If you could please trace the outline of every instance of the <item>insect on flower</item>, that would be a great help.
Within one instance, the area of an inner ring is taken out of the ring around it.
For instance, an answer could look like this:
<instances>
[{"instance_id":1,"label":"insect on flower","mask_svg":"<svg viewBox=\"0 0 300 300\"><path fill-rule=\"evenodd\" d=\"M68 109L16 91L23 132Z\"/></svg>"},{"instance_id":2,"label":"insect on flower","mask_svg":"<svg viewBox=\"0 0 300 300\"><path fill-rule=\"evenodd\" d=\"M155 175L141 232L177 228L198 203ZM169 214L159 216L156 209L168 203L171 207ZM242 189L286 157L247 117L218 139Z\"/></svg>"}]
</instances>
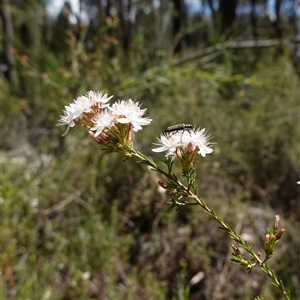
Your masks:
<instances>
[{"instance_id":1,"label":"insect on flower","mask_svg":"<svg viewBox=\"0 0 300 300\"><path fill-rule=\"evenodd\" d=\"M188 130L192 129L194 127L190 124L186 124L182 123L183 124L178 124L167 127L165 130L166 133L174 132L178 131L183 130L183 131L187 129Z\"/></svg>"}]
</instances>

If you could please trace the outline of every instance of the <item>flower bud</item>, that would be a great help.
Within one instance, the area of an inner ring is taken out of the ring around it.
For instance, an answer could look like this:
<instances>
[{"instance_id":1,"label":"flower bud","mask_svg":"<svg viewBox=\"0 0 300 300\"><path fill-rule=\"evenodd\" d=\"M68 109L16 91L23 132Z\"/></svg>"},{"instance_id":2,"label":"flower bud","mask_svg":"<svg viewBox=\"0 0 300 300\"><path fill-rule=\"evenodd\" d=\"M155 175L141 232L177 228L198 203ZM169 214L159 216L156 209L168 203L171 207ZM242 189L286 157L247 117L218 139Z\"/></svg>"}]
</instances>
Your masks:
<instances>
[{"instance_id":1,"label":"flower bud","mask_svg":"<svg viewBox=\"0 0 300 300\"><path fill-rule=\"evenodd\" d=\"M168 184L164 182L160 181L158 181L158 184L164 189L168 189Z\"/></svg>"},{"instance_id":2,"label":"flower bud","mask_svg":"<svg viewBox=\"0 0 300 300\"><path fill-rule=\"evenodd\" d=\"M274 231L277 231L278 230L280 218L279 215L276 215L275 217L275 221L273 227Z\"/></svg>"},{"instance_id":3,"label":"flower bud","mask_svg":"<svg viewBox=\"0 0 300 300\"><path fill-rule=\"evenodd\" d=\"M281 229L280 230L276 235L276 240L279 240L285 231L285 229L283 228Z\"/></svg>"},{"instance_id":4,"label":"flower bud","mask_svg":"<svg viewBox=\"0 0 300 300\"><path fill-rule=\"evenodd\" d=\"M241 252L238 247L233 244L231 246L233 250L236 255L241 255Z\"/></svg>"}]
</instances>

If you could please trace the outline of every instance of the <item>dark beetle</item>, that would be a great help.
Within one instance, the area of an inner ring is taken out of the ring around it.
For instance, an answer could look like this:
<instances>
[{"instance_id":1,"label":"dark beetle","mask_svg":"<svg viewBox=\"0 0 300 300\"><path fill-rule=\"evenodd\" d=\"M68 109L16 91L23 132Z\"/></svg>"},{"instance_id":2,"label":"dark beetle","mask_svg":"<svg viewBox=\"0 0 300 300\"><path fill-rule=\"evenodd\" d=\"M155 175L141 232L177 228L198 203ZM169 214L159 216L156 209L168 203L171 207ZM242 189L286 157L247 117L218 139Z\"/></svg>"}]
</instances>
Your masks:
<instances>
[{"instance_id":1,"label":"dark beetle","mask_svg":"<svg viewBox=\"0 0 300 300\"><path fill-rule=\"evenodd\" d=\"M183 124L178 124L167 127L165 130L166 133L177 131L184 130L188 129L189 130L193 128L194 127L190 124L186 124L182 123Z\"/></svg>"}]
</instances>

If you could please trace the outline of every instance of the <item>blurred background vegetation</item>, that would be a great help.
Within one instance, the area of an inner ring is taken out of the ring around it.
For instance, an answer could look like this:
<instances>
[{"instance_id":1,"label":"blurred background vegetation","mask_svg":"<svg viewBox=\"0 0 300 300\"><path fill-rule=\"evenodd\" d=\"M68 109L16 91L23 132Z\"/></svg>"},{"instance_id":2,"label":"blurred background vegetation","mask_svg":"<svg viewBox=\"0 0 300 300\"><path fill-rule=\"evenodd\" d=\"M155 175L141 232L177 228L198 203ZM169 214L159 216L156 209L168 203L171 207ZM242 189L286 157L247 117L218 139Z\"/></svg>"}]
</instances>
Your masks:
<instances>
[{"instance_id":1,"label":"blurred background vegetation","mask_svg":"<svg viewBox=\"0 0 300 300\"><path fill-rule=\"evenodd\" d=\"M300 143L299 77L300 73L300 13L297 0L156 0L80 0L75 7L75 1L1 0L1 225L2 299L155 299L214 299L252 299L259 294L269 300L282 297L258 268L250 273L231 262L231 242L226 234L196 206L175 211L164 205L168 198L158 187L159 176L130 160L124 162L116 154L106 154L79 128L60 138L64 129L55 126L64 106L88 90L97 89L115 95L114 99L137 99L153 119L153 123L135 136L135 147L159 162L164 156L152 153L153 143L165 127L178 123L189 123L206 128L214 137L214 153L196 163L201 197L259 251L263 252L265 228L272 226L275 214L279 214L286 231L270 263L295 298L300 297L299 252L300 209L299 205Z\"/></svg>"}]
</instances>

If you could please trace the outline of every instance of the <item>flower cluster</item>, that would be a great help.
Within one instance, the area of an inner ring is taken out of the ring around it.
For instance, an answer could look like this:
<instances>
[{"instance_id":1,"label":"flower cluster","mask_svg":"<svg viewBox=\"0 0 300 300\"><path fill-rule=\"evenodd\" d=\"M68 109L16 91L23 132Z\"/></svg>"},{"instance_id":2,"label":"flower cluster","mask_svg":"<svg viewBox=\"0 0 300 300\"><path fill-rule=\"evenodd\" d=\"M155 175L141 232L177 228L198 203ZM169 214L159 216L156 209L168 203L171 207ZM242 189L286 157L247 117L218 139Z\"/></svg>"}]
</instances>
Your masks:
<instances>
[{"instance_id":1,"label":"flower cluster","mask_svg":"<svg viewBox=\"0 0 300 300\"><path fill-rule=\"evenodd\" d=\"M164 163L168 166L166 171L160 168L157 164L142 153L134 149L132 141L133 133L141 130L143 126L147 125L153 120L144 116L146 109L142 109L140 104L131 100L119 100L112 104L108 103L113 96L99 92L89 91L84 95L77 98L71 103L65 107L57 125L66 125L67 129L62 136L66 135L70 128L78 125L87 129L90 137L98 143L105 146L108 151L118 153L126 157L135 157L140 162L148 166L150 170L155 171L166 178L166 182L159 180L158 184L170 193L170 199L165 203L178 208L188 205L198 205L225 230L238 245L232 245L233 252L232 260L247 268L249 272L257 265L273 280L273 284L280 290L287 300L291 300L289 292L285 290L282 281L277 278L273 270L269 268L267 262L274 253L275 246L285 232L284 228L279 229L280 216L276 215L273 227L267 230L264 244L265 258L261 259L251 246L239 235L211 208L198 196L198 187L194 165L198 154L204 157L213 152L210 134L205 133L205 128L195 128L190 124L179 124L170 126L161 134L156 147L151 151L158 152L166 152ZM175 158L180 162L183 178L187 184L182 183L172 171L173 163ZM88 280L90 275L88 271L82 275L83 280ZM240 248L247 252L248 260L244 255Z\"/></svg>"},{"instance_id":2,"label":"flower cluster","mask_svg":"<svg viewBox=\"0 0 300 300\"><path fill-rule=\"evenodd\" d=\"M64 108L63 113L60 117L57 126L67 125L67 129L63 134L63 136L67 134L70 128L76 125L87 129L90 137L98 143L106 146L107 150L114 151L126 156L131 156L133 148L132 140L134 132L141 130L143 126L150 124L153 119L144 116L146 109L142 109L140 104L131 100L119 100L112 104L108 103L113 96L97 91L90 91L83 95L77 98L71 103ZM209 141L211 137L206 133L204 129L194 128L190 125L178 130L162 134L158 140L157 147L152 151L157 152L166 151L166 157L172 160L176 157L180 160L183 170L188 171L194 167L194 163L198 154L204 157L213 152Z\"/></svg>"},{"instance_id":3,"label":"flower cluster","mask_svg":"<svg viewBox=\"0 0 300 300\"><path fill-rule=\"evenodd\" d=\"M213 149L209 146L212 144L208 141L212 137L205 132L205 128L201 129L200 128L196 129L192 129L162 134L158 140L160 142L155 145L160 146L151 150L157 152L161 152L166 151L166 157L171 157L171 159L178 158L182 164L183 170L190 170L194 165L196 159L197 153L204 157L208 154L212 153Z\"/></svg>"},{"instance_id":4,"label":"flower cluster","mask_svg":"<svg viewBox=\"0 0 300 300\"><path fill-rule=\"evenodd\" d=\"M132 147L132 141L133 131L136 132L142 129L142 126L147 125L153 120L143 116L147 109L142 109L140 104L131 100L119 100L111 105L107 102L113 97L100 92L90 91L84 95L77 98L63 110L63 115L60 116L57 126L65 125L69 126L62 136L66 135L70 128L78 125L87 128L90 136L99 143L107 146L113 150L128 148Z\"/></svg>"}]
</instances>

